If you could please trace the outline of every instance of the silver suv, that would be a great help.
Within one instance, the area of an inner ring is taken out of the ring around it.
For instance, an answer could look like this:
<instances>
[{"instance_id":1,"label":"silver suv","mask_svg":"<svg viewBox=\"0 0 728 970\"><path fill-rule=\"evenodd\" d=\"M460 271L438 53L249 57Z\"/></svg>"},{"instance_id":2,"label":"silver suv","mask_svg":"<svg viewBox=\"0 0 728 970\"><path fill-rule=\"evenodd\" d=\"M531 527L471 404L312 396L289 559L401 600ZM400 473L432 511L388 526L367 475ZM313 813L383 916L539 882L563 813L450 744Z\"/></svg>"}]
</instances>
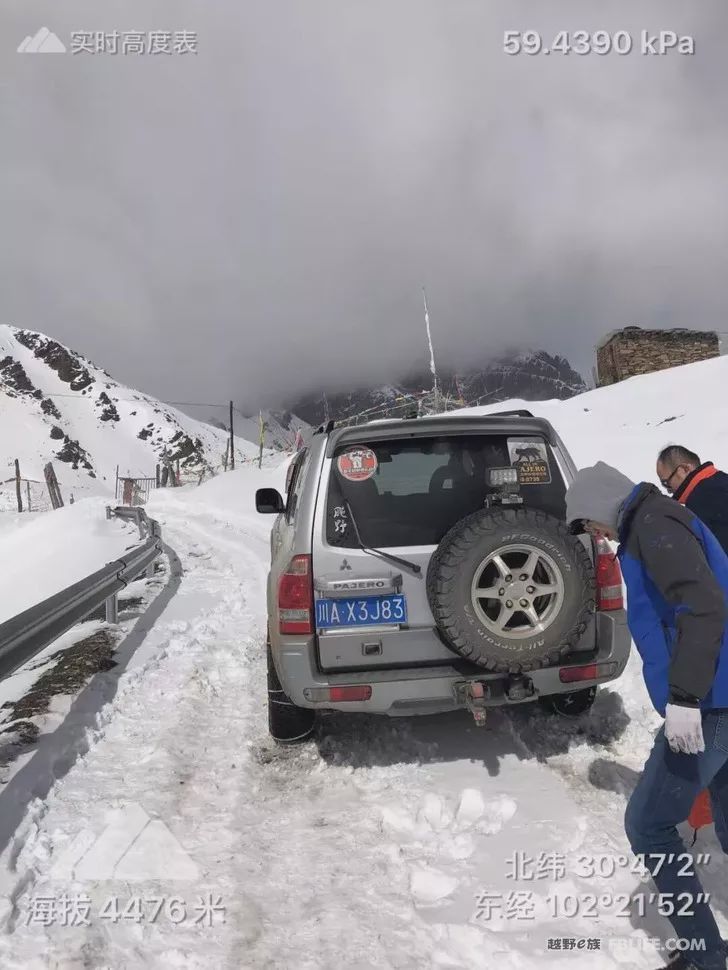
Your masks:
<instances>
[{"instance_id":1,"label":"silver suv","mask_svg":"<svg viewBox=\"0 0 728 970\"><path fill-rule=\"evenodd\" d=\"M607 544L596 544L587 536L571 537L564 521L566 485L576 472L574 464L550 422L520 411L485 416L445 415L320 429L296 456L288 472L286 499L273 489L260 489L255 497L258 512L278 515L271 533L271 567L267 584L269 725L272 736L283 743L303 740L313 731L316 711L334 710L394 715L428 714L466 708L482 725L488 707L539 700L557 713L576 715L590 708L598 686L621 675L630 651L619 565Z\"/></svg>"}]
</instances>

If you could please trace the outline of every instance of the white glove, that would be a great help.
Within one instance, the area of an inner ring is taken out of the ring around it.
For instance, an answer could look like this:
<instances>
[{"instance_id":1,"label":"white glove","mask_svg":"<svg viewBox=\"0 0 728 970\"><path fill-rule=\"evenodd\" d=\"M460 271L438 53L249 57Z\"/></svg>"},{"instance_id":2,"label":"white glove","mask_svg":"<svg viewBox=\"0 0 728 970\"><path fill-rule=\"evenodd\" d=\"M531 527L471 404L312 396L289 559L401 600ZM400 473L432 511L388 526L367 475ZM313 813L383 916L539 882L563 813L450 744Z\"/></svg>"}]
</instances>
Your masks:
<instances>
[{"instance_id":1,"label":"white glove","mask_svg":"<svg viewBox=\"0 0 728 970\"><path fill-rule=\"evenodd\" d=\"M666 707L665 728L665 737L672 751L677 753L696 754L705 751L705 746L702 725L702 714L699 708L682 706L668 703Z\"/></svg>"}]
</instances>

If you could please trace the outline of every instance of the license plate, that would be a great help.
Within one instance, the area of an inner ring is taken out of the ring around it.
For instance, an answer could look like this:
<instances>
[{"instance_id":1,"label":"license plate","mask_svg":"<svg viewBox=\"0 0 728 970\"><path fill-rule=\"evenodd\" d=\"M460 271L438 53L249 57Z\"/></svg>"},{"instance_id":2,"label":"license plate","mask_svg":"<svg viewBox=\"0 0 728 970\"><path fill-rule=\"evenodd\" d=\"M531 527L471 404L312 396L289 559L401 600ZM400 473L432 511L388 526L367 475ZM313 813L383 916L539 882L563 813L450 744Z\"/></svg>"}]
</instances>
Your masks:
<instances>
[{"instance_id":1,"label":"license plate","mask_svg":"<svg viewBox=\"0 0 728 970\"><path fill-rule=\"evenodd\" d=\"M382 625L403 624L407 621L406 598L401 594L391 596L374 596L362 598L320 599L316 603L316 625L318 629Z\"/></svg>"}]
</instances>

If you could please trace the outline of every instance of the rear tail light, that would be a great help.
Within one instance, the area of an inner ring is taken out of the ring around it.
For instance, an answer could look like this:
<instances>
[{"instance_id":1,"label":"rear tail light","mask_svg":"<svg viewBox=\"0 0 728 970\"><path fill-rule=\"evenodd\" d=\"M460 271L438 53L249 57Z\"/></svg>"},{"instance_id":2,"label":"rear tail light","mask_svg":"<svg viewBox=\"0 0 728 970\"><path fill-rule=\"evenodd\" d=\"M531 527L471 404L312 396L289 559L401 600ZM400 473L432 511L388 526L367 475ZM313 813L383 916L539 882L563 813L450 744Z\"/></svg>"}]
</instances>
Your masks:
<instances>
[{"instance_id":1,"label":"rear tail light","mask_svg":"<svg viewBox=\"0 0 728 970\"><path fill-rule=\"evenodd\" d=\"M561 683L569 683L587 680L599 679L611 676L616 672L618 665L612 661L607 663L590 664L583 666L565 667L560 670L559 676Z\"/></svg>"},{"instance_id":2,"label":"rear tail light","mask_svg":"<svg viewBox=\"0 0 728 970\"><path fill-rule=\"evenodd\" d=\"M311 560L310 555L295 555L279 581L278 594L279 629L281 634L313 634L313 609L314 603Z\"/></svg>"},{"instance_id":3,"label":"rear tail light","mask_svg":"<svg viewBox=\"0 0 728 970\"><path fill-rule=\"evenodd\" d=\"M620 610L624 608L622 577L620 566L616 556L605 539L599 537L596 541L596 566L597 606L599 610L604 611Z\"/></svg>"},{"instance_id":4,"label":"rear tail light","mask_svg":"<svg viewBox=\"0 0 728 970\"><path fill-rule=\"evenodd\" d=\"M314 688L308 688L304 690L304 695L308 701L321 702L368 701L371 697L373 688L369 685L353 685L349 686Z\"/></svg>"}]
</instances>

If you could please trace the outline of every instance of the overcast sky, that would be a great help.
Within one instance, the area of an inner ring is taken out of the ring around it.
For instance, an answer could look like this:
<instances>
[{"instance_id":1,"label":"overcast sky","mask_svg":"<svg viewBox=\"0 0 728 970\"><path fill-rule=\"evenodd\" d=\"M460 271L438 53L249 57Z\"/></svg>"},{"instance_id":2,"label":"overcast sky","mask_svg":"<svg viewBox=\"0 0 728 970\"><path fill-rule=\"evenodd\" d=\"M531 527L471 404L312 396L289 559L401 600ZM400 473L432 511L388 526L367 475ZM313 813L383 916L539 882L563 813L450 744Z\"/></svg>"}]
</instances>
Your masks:
<instances>
[{"instance_id":1,"label":"overcast sky","mask_svg":"<svg viewBox=\"0 0 728 970\"><path fill-rule=\"evenodd\" d=\"M605 331L625 325L727 328L728 167L728 8L724 0L633 2L490 0L233 0L4 0L0 17L2 124L2 322L44 331L88 355L119 379L168 400L235 400L249 410L311 387L379 382L416 363L427 363L420 287L427 286L437 356L458 364L518 345L563 354L586 375L592 366L594 344ZM15 46L45 24L68 43L71 30L197 30L198 55L18 55ZM504 55L503 30L540 30L547 46L559 29L631 31L635 47L629 55ZM672 29L695 36L695 55L643 56L639 51L640 30Z\"/></svg>"}]
</instances>

